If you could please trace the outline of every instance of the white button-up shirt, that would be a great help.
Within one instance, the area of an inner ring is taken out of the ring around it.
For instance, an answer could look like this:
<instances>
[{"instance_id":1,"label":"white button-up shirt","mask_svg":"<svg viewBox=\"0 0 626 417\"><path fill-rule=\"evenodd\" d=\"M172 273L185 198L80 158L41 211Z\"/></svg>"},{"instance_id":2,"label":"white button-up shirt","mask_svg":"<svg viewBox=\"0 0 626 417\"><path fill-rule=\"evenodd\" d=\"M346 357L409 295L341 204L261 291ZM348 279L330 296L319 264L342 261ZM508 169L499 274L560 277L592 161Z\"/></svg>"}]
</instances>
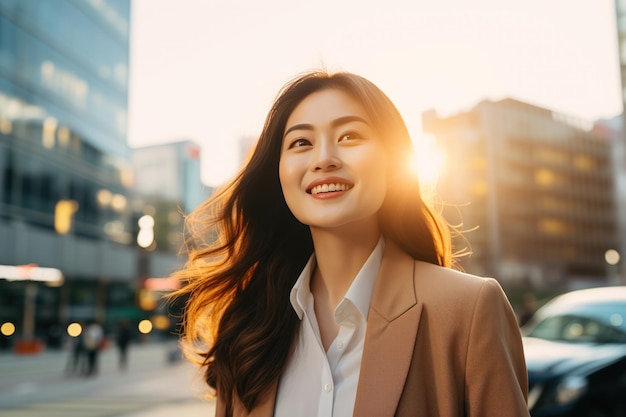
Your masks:
<instances>
[{"instance_id":1,"label":"white button-up shirt","mask_svg":"<svg viewBox=\"0 0 626 417\"><path fill-rule=\"evenodd\" d=\"M382 260L384 242L381 236L377 245L358 273L347 292L334 311L334 318L339 327L339 332L326 353L324 350L314 310L314 300L310 288L310 279L316 263L314 254L309 260L291 291L290 301L301 322L295 341L294 351L287 361L286 368L280 378L275 409L275 417L345 417L352 416L356 396L368 314L372 295Z\"/></svg>"}]
</instances>

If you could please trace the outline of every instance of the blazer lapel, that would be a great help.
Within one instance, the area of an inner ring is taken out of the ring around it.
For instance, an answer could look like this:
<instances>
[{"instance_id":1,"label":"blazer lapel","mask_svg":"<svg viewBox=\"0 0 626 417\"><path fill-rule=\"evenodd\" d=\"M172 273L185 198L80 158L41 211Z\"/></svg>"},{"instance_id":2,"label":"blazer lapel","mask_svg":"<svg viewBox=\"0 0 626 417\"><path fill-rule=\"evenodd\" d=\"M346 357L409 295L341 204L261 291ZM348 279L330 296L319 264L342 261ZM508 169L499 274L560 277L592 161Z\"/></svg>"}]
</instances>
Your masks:
<instances>
[{"instance_id":1,"label":"blazer lapel","mask_svg":"<svg viewBox=\"0 0 626 417\"><path fill-rule=\"evenodd\" d=\"M352 415L362 417L378 417L393 416L402 393L413 353L422 306L417 300L414 285L414 269L415 261L408 255L403 252L391 241L386 241L381 267L372 299L369 313L354 411ZM276 381L250 413L238 401L234 402L233 417L269 417L273 415L278 385ZM217 416L225 415L218 402Z\"/></svg>"},{"instance_id":2,"label":"blazer lapel","mask_svg":"<svg viewBox=\"0 0 626 417\"><path fill-rule=\"evenodd\" d=\"M416 299L414 284L414 260L391 242L387 241L379 274L370 307L354 411L353 416L369 416L376 417L393 416L402 393L413 353L422 306Z\"/></svg>"}]
</instances>

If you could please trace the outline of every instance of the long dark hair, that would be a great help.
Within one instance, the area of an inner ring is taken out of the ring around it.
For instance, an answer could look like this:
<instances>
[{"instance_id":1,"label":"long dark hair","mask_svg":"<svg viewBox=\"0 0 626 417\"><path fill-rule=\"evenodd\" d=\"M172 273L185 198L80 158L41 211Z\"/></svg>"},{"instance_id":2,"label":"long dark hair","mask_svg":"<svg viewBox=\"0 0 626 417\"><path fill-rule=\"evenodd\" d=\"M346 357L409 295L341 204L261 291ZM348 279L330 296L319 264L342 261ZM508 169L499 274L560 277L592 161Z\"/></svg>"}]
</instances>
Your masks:
<instances>
[{"instance_id":1,"label":"long dark hair","mask_svg":"<svg viewBox=\"0 0 626 417\"><path fill-rule=\"evenodd\" d=\"M418 180L409 167L412 145L406 126L395 106L381 90L363 77L348 73L310 72L297 77L281 90L268 115L256 147L249 161L235 179L192 213L186 220L186 230L189 234L187 262L184 269L173 274L187 284L174 296L188 296L184 319L184 341L193 348L202 365L206 367L206 381L217 393L229 411L237 398L249 411L283 371L299 321L289 302L290 291L314 249L309 228L296 220L289 210L282 194L278 171L282 140L287 119L296 106L311 93L325 89L336 89L346 92L363 106L384 142L393 167L385 200L379 214L382 234L416 259L443 266L451 266L450 234L445 223L422 199Z\"/></svg>"}]
</instances>

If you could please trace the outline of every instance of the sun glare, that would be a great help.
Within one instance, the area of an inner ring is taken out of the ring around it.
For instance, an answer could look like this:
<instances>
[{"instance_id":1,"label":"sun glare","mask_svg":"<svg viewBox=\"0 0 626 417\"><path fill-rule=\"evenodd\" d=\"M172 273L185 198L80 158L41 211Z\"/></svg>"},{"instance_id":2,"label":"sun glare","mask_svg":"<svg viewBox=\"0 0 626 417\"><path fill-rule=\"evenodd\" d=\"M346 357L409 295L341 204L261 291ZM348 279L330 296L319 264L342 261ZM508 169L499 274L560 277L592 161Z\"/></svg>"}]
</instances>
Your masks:
<instances>
[{"instance_id":1,"label":"sun glare","mask_svg":"<svg viewBox=\"0 0 626 417\"><path fill-rule=\"evenodd\" d=\"M424 135L419 137L415 144L415 151L411 162L413 171L418 177L422 186L426 190L434 191L440 174L443 170L445 163L445 153L436 145L436 141L434 137L430 135Z\"/></svg>"}]
</instances>

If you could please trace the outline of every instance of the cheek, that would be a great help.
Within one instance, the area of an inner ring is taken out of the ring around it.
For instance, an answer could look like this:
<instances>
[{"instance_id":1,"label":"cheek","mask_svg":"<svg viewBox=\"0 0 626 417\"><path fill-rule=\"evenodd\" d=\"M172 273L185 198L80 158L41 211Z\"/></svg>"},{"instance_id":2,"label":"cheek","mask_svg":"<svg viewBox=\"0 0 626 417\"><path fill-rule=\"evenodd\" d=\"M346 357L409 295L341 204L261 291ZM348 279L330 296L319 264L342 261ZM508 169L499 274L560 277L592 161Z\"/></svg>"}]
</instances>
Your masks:
<instances>
[{"instance_id":1,"label":"cheek","mask_svg":"<svg viewBox=\"0 0 626 417\"><path fill-rule=\"evenodd\" d=\"M373 205L379 208L383 203L387 193L388 184L386 176L380 175L372 178L370 184L371 184L369 194L370 200Z\"/></svg>"},{"instance_id":2,"label":"cheek","mask_svg":"<svg viewBox=\"0 0 626 417\"><path fill-rule=\"evenodd\" d=\"M307 156L303 154L293 154L289 153L282 156L279 160L279 179L282 185L284 186L297 184L299 187L304 175L305 175L309 161Z\"/></svg>"},{"instance_id":3,"label":"cheek","mask_svg":"<svg viewBox=\"0 0 626 417\"><path fill-rule=\"evenodd\" d=\"M283 197L288 208L292 215L301 221L298 215L300 206L299 193L301 192L300 187L300 177L298 173L297 166L294 162L287 157L285 161L281 158L279 165L279 180L281 187Z\"/></svg>"},{"instance_id":4,"label":"cheek","mask_svg":"<svg viewBox=\"0 0 626 417\"><path fill-rule=\"evenodd\" d=\"M284 190L293 180L293 175L292 168L288 162L281 158L279 162L279 179L281 186Z\"/></svg>"},{"instance_id":5,"label":"cheek","mask_svg":"<svg viewBox=\"0 0 626 417\"><path fill-rule=\"evenodd\" d=\"M300 188L300 178L298 166L292 158L281 158L279 165L279 180L284 198L289 208L292 209L292 202Z\"/></svg>"},{"instance_id":6,"label":"cheek","mask_svg":"<svg viewBox=\"0 0 626 417\"><path fill-rule=\"evenodd\" d=\"M380 155L384 155L380 152L378 158L369 165L368 174L368 182L369 194L372 204L377 206L381 206L385 198L389 185L389 168L386 159L381 159Z\"/></svg>"},{"instance_id":7,"label":"cheek","mask_svg":"<svg viewBox=\"0 0 626 417\"><path fill-rule=\"evenodd\" d=\"M361 169L364 169L370 182L377 187L382 186L386 186L390 168L392 171L394 167L389 167L388 158L386 157L384 149L374 148L369 150L365 157L361 159Z\"/></svg>"}]
</instances>

